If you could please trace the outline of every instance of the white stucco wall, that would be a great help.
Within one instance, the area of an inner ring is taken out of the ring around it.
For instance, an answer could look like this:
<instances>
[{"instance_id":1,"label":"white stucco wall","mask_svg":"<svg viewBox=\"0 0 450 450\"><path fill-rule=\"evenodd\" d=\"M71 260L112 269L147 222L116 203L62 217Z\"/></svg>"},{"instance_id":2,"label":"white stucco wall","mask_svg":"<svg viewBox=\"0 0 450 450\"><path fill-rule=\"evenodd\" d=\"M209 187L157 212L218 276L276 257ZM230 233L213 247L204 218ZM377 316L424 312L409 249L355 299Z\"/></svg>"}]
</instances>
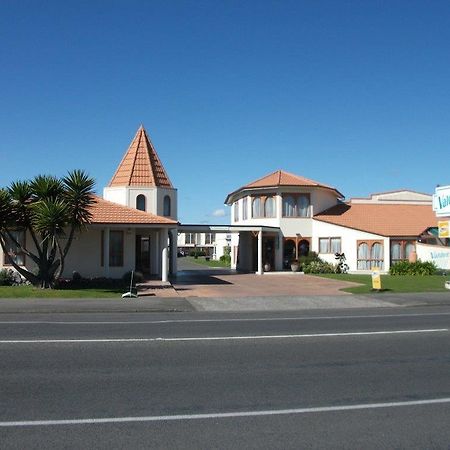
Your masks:
<instances>
[{"instance_id":1,"label":"white stucco wall","mask_svg":"<svg viewBox=\"0 0 450 450\"><path fill-rule=\"evenodd\" d=\"M103 198L106 200L119 204L126 206L128 205L128 197L127 188L125 187L105 187L103 191Z\"/></svg>"},{"instance_id":2,"label":"white stucco wall","mask_svg":"<svg viewBox=\"0 0 450 450\"><path fill-rule=\"evenodd\" d=\"M146 199L146 212L161 216L164 216L164 198L167 194L171 200L171 213L170 218L177 220L177 211L178 207L177 200L177 190L175 189L156 187L132 187L126 186L124 187L106 187L103 191L103 196L106 200L134 208L136 208L136 199L138 195L144 195Z\"/></svg>"},{"instance_id":3,"label":"white stucco wall","mask_svg":"<svg viewBox=\"0 0 450 450\"><path fill-rule=\"evenodd\" d=\"M320 258L331 263L336 264L336 262L334 254L319 254L319 238L341 237L341 252L344 252L349 266L349 271L357 271L357 241L366 240L375 240L383 242L384 264L384 271L389 271L390 255L390 239L387 237L348 228L315 220L313 222L313 239L311 244L311 250L318 253Z\"/></svg>"}]
</instances>

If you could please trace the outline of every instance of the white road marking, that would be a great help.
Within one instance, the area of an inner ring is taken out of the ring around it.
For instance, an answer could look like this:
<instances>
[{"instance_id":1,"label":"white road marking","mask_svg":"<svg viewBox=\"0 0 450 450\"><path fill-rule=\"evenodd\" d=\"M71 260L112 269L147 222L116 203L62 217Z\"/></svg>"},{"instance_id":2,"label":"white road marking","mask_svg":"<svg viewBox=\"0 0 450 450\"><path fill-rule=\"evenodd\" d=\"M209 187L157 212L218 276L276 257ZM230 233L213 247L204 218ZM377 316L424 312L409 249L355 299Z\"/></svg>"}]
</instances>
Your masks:
<instances>
[{"instance_id":1,"label":"white road marking","mask_svg":"<svg viewBox=\"0 0 450 450\"><path fill-rule=\"evenodd\" d=\"M274 339L305 338L336 337L362 336L385 335L423 333L449 332L446 327L441 329L427 329L405 330L374 331L368 332L354 332L332 333L300 334L272 335L227 336L197 337L171 337L165 338L161 337L151 338L110 338L88 339L54 339L0 340L0 344L36 344L67 343L116 343L139 342L171 342L204 341L217 341L240 340Z\"/></svg>"},{"instance_id":2,"label":"white road marking","mask_svg":"<svg viewBox=\"0 0 450 450\"><path fill-rule=\"evenodd\" d=\"M444 312L440 313L416 313L396 314L356 315L330 316L313 316L291 317L248 318L208 319L174 319L160 320L138 321L38 321L0 321L0 324L42 324L49 325L53 324L62 325L112 325L117 324L121 325L146 324L162 324L185 323L205 323L238 322L253 322L276 321L296 321L319 320L353 319L370 318L426 317L431 316L445 316L450 315L450 312Z\"/></svg>"},{"instance_id":3,"label":"white road marking","mask_svg":"<svg viewBox=\"0 0 450 450\"><path fill-rule=\"evenodd\" d=\"M170 415L133 417L117 417L74 419L48 420L8 421L0 422L0 427L16 427L39 426L73 425L96 424L120 423L135 422L155 422L185 420L197 420L248 417L301 414L362 410L382 408L403 407L419 406L450 403L450 398L441 398L439 399L429 399L413 401L394 402L332 406L303 408L276 410L246 411L239 412L196 414Z\"/></svg>"}]
</instances>

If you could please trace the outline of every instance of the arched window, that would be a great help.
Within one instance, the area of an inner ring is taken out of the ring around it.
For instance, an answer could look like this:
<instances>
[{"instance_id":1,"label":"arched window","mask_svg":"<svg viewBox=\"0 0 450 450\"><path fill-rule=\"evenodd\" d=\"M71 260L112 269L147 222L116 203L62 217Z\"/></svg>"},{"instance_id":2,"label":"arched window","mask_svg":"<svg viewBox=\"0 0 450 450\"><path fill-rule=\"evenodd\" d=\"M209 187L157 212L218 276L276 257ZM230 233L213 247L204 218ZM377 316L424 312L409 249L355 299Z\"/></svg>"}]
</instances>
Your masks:
<instances>
[{"instance_id":1,"label":"arched window","mask_svg":"<svg viewBox=\"0 0 450 450\"><path fill-rule=\"evenodd\" d=\"M247 220L248 218L248 202L247 197L244 197L242 203L242 218L243 220Z\"/></svg>"},{"instance_id":2,"label":"arched window","mask_svg":"<svg viewBox=\"0 0 450 450\"><path fill-rule=\"evenodd\" d=\"M239 221L239 204L237 200L234 204L234 220L235 222Z\"/></svg>"},{"instance_id":3,"label":"arched window","mask_svg":"<svg viewBox=\"0 0 450 450\"><path fill-rule=\"evenodd\" d=\"M305 240L301 240L298 245L298 255L301 256L307 256L309 253L309 241Z\"/></svg>"},{"instance_id":4,"label":"arched window","mask_svg":"<svg viewBox=\"0 0 450 450\"><path fill-rule=\"evenodd\" d=\"M252 216L253 218L257 218L262 216L261 212L261 199L260 197L256 197L253 199L252 206Z\"/></svg>"},{"instance_id":5,"label":"arched window","mask_svg":"<svg viewBox=\"0 0 450 450\"><path fill-rule=\"evenodd\" d=\"M163 203L163 215L167 217L171 216L171 200L169 196L167 194L164 198Z\"/></svg>"},{"instance_id":6,"label":"arched window","mask_svg":"<svg viewBox=\"0 0 450 450\"><path fill-rule=\"evenodd\" d=\"M143 211L146 211L146 198L144 195L140 194L136 197L136 209Z\"/></svg>"},{"instance_id":7,"label":"arched window","mask_svg":"<svg viewBox=\"0 0 450 450\"><path fill-rule=\"evenodd\" d=\"M402 247L401 242L392 242L391 245L391 257L392 263L394 263L400 261L402 258Z\"/></svg>"},{"instance_id":8,"label":"arched window","mask_svg":"<svg viewBox=\"0 0 450 450\"><path fill-rule=\"evenodd\" d=\"M309 209L310 203L309 196L307 195L300 195L297 200L297 215L300 217L309 217Z\"/></svg>"},{"instance_id":9,"label":"arched window","mask_svg":"<svg viewBox=\"0 0 450 450\"><path fill-rule=\"evenodd\" d=\"M296 213L295 202L293 197L291 196L286 196L288 197L283 197L283 216L286 217L295 217Z\"/></svg>"},{"instance_id":10,"label":"arched window","mask_svg":"<svg viewBox=\"0 0 450 450\"><path fill-rule=\"evenodd\" d=\"M357 260L358 258L357 264L357 268L360 270L366 270L370 269L369 254L369 249L368 244L364 242L365 243L361 243L358 245Z\"/></svg>"},{"instance_id":11,"label":"arched window","mask_svg":"<svg viewBox=\"0 0 450 450\"><path fill-rule=\"evenodd\" d=\"M383 266L383 248L382 244L378 243L374 243L371 249L371 253L372 267L377 267L382 268Z\"/></svg>"},{"instance_id":12,"label":"arched window","mask_svg":"<svg viewBox=\"0 0 450 450\"><path fill-rule=\"evenodd\" d=\"M407 242L405 248L405 258L409 260L411 253L415 251L415 243L411 242Z\"/></svg>"},{"instance_id":13,"label":"arched window","mask_svg":"<svg viewBox=\"0 0 450 450\"><path fill-rule=\"evenodd\" d=\"M264 206L264 216L270 218L272 218L276 216L275 213L275 201L274 197L270 196L266 198Z\"/></svg>"}]
</instances>

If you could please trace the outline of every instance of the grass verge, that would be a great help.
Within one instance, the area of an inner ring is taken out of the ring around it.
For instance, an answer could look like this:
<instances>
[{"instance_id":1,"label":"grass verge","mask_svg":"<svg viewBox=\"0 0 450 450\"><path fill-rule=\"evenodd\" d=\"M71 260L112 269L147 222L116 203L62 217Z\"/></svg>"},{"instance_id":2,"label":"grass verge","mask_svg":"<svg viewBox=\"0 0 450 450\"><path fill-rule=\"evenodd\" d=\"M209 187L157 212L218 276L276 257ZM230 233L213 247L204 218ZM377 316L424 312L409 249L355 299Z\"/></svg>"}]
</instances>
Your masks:
<instances>
[{"instance_id":1,"label":"grass verge","mask_svg":"<svg viewBox=\"0 0 450 450\"><path fill-rule=\"evenodd\" d=\"M230 265L225 262L218 260L212 260L212 259L208 261L203 257L198 257L196 260L195 258L190 256L186 256L185 259L190 262L194 264L198 264L203 266L212 267L226 268L230 269Z\"/></svg>"},{"instance_id":2,"label":"grass verge","mask_svg":"<svg viewBox=\"0 0 450 450\"><path fill-rule=\"evenodd\" d=\"M125 289L108 288L106 289L41 289L30 286L0 286L0 298L120 298L121 294L127 290Z\"/></svg>"},{"instance_id":3,"label":"grass verge","mask_svg":"<svg viewBox=\"0 0 450 450\"><path fill-rule=\"evenodd\" d=\"M449 292L445 287L445 281L450 278L440 275L424 276L402 275L395 276L383 275L381 277L382 292L400 293L423 292ZM348 281L362 284L358 286L340 289L346 292L357 294L362 294L378 292L372 290L372 281L370 275L342 274L316 274L319 276L344 281Z\"/></svg>"}]
</instances>

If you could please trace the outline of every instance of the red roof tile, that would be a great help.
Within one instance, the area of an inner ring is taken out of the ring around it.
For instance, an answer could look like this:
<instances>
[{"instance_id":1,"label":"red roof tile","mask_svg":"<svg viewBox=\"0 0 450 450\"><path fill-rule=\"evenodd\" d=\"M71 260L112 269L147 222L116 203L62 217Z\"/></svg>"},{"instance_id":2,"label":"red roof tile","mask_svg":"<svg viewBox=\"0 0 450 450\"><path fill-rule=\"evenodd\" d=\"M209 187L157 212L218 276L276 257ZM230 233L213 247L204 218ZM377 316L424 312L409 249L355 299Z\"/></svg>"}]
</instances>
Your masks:
<instances>
[{"instance_id":1,"label":"red roof tile","mask_svg":"<svg viewBox=\"0 0 450 450\"><path fill-rule=\"evenodd\" d=\"M90 223L97 224L148 224L155 225L159 224L164 225L177 224L177 222L169 218L156 215L118 204L108 201L94 195L95 202L91 207L92 218Z\"/></svg>"},{"instance_id":2,"label":"red roof tile","mask_svg":"<svg viewBox=\"0 0 450 450\"><path fill-rule=\"evenodd\" d=\"M437 219L432 209L431 205L405 204L359 204L345 203L330 208L314 216L314 219L329 223L372 233L384 236L419 236L426 228L437 225Z\"/></svg>"},{"instance_id":3,"label":"red roof tile","mask_svg":"<svg viewBox=\"0 0 450 450\"><path fill-rule=\"evenodd\" d=\"M155 186L172 188L171 182L144 128L141 126L138 130L135 136L109 184L110 187L117 186Z\"/></svg>"},{"instance_id":4,"label":"red roof tile","mask_svg":"<svg viewBox=\"0 0 450 450\"><path fill-rule=\"evenodd\" d=\"M227 196L225 203L228 203L231 196L243 190L255 188L269 188L282 186L299 187L316 187L328 189L334 191L339 198L344 198L343 194L341 193L335 188L313 180L286 172L282 170L279 170L254 181L234 191Z\"/></svg>"}]
</instances>

